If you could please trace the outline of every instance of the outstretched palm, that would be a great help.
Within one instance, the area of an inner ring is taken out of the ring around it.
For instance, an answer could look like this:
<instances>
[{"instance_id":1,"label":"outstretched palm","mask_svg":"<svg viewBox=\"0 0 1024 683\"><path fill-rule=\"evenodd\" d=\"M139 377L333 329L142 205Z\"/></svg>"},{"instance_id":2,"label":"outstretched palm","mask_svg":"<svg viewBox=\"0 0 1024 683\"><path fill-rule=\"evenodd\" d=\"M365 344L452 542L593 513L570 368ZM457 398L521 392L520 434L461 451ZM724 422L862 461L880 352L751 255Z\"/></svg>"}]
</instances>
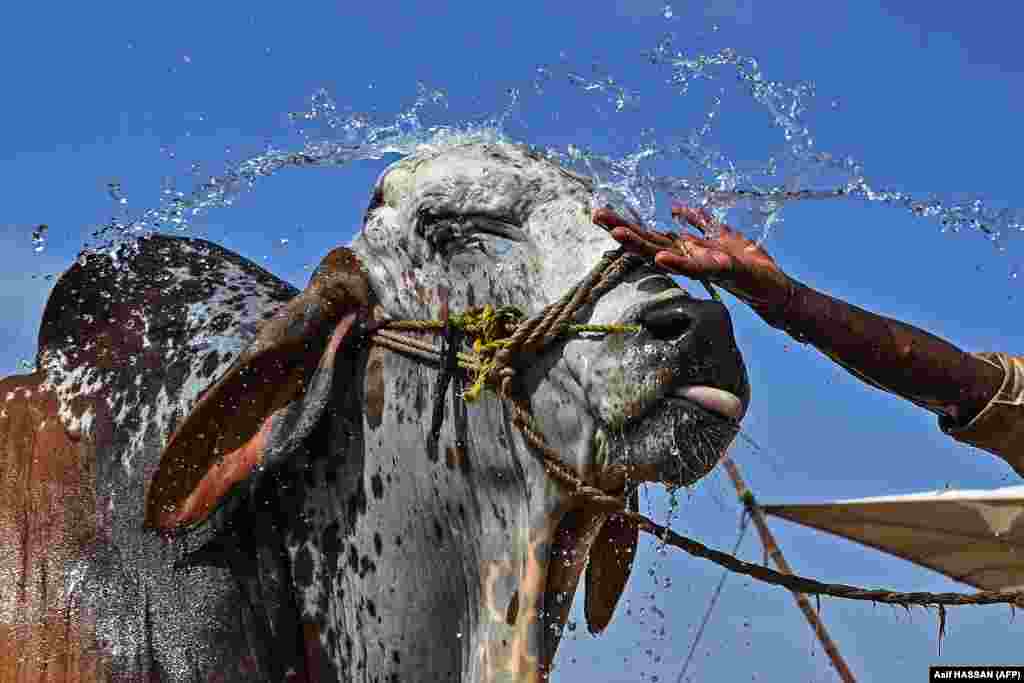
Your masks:
<instances>
[{"instance_id":1,"label":"outstretched palm","mask_svg":"<svg viewBox=\"0 0 1024 683\"><path fill-rule=\"evenodd\" d=\"M791 282L765 250L742 234L723 224L717 224L707 211L677 205L671 210L674 217L691 225L701 231L704 235L665 233L646 229L628 222L610 209L598 209L593 216L594 222L611 230L611 235L630 251L653 259L657 265L673 273L714 282L749 304L762 315L767 315L784 306L791 290Z\"/></svg>"}]
</instances>

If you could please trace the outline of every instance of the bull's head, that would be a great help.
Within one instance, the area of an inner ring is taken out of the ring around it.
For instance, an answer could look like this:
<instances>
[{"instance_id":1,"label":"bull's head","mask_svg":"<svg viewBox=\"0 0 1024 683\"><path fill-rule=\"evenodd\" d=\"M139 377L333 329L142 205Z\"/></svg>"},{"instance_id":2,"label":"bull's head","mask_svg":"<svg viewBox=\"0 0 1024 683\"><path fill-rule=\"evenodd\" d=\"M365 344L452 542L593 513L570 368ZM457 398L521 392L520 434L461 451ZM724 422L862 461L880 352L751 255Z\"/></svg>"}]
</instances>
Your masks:
<instances>
[{"instance_id":1,"label":"bull's head","mask_svg":"<svg viewBox=\"0 0 1024 683\"><path fill-rule=\"evenodd\" d=\"M398 161L381 176L352 253L340 249L327 258L308 289L271 323L174 435L150 493L149 522L165 528L202 519L230 489L257 470L278 469L288 491L281 509L295 513L288 526L297 589L340 678L360 669L426 680L462 674L465 680L533 680L550 666L577 584L589 557L586 614L592 631L605 628L626 582L636 545L636 530L614 516L576 504L511 424L507 406L493 393L470 405L434 394L437 368L386 349L354 343L362 319L433 319L486 304L515 306L532 317L578 282L616 243L591 221L595 198L588 182L518 146L475 142L423 153ZM708 473L730 442L747 405L750 390L726 310L720 303L694 298L663 274L643 265L579 313L577 322L638 325L641 331L560 339L520 366L516 391L528 399L537 428L577 477L610 493L631 496L640 481L686 486ZM435 448L431 437L437 400L445 402L443 426Z\"/></svg>"},{"instance_id":2,"label":"bull's head","mask_svg":"<svg viewBox=\"0 0 1024 683\"><path fill-rule=\"evenodd\" d=\"M590 220L594 199L587 182L520 148L507 145L468 145L440 153L413 157L393 165L382 176L363 231L353 247L368 263L373 284L391 318L436 318L444 289L453 312L486 303L518 306L532 315L560 297L617 244ZM550 385L550 390L533 392L534 407L546 433L559 434L570 464L582 471L629 471L632 479L663 482L672 486L687 485L707 474L731 439L750 395L745 370L733 339L729 314L718 302L695 299L665 275L642 268L579 315L580 322L641 324L640 334L578 339L550 351L534 367L530 386Z\"/></svg>"}]
</instances>

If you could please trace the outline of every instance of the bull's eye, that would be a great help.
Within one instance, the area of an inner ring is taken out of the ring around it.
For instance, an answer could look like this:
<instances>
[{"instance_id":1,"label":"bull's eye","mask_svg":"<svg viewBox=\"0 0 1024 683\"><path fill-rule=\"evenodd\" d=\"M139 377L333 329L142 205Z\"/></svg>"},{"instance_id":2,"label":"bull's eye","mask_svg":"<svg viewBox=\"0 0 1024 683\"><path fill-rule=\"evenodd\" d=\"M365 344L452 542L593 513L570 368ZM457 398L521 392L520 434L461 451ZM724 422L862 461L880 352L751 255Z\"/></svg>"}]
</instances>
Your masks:
<instances>
[{"instance_id":1,"label":"bull's eye","mask_svg":"<svg viewBox=\"0 0 1024 683\"><path fill-rule=\"evenodd\" d=\"M450 214L442 214L421 210L417 216L416 230L420 237L426 240L432 252L444 255L450 254L455 244L465 233L464 225L458 216Z\"/></svg>"},{"instance_id":2,"label":"bull's eye","mask_svg":"<svg viewBox=\"0 0 1024 683\"><path fill-rule=\"evenodd\" d=\"M478 250L485 254L503 253L509 245L500 243L523 241L524 237L518 225L510 221L483 215L470 214L466 215L447 214L421 210L417 217L417 231L429 244L432 252L448 258L457 254Z\"/></svg>"},{"instance_id":3,"label":"bull's eye","mask_svg":"<svg viewBox=\"0 0 1024 683\"><path fill-rule=\"evenodd\" d=\"M454 226L448 223L440 223L430 233L428 239L432 247L436 250L443 250L458 234Z\"/></svg>"},{"instance_id":4,"label":"bull's eye","mask_svg":"<svg viewBox=\"0 0 1024 683\"><path fill-rule=\"evenodd\" d=\"M426 238L433 252L438 253L447 258L479 244L479 240L474 233L472 225L457 217L451 217L436 222L433 227L428 229Z\"/></svg>"}]
</instances>

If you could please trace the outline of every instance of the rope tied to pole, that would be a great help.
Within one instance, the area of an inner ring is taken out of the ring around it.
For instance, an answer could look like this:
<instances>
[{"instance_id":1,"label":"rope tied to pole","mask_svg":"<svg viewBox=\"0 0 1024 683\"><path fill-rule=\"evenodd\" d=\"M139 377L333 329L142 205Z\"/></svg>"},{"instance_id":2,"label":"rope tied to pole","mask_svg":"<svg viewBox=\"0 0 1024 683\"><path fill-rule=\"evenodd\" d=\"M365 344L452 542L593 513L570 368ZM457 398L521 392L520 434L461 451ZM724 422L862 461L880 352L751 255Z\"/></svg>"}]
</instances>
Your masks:
<instances>
[{"instance_id":1,"label":"rope tied to pole","mask_svg":"<svg viewBox=\"0 0 1024 683\"><path fill-rule=\"evenodd\" d=\"M578 312L618 284L643 260L620 249L606 254L582 281L534 317L526 319L523 313L513 307L483 307L448 316L448 320L387 320L373 328L369 336L372 342L442 368L450 366L429 343L397 333L401 330L437 333L452 328L473 339L471 354L447 348L448 363L474 374L472 385L461 394L465 401L477 400L486 387L497 388L497 395L510 403L515 427L539 456L547 472L566 487L571 496L620 516L661 541L734 572L799 593L903 606L934 607L940 609L940 632L944 631L946 606L1006 604L1024 608L1024 591L980 591L972 594L958 593L898 592L880 588L870 589L842 584L828 584L796 575L777 572L766 566L744 562L732 555L708 547L697 541L681 535L628 508L624 496L614 496L586 483L561 461L557 451L550 447L536 426L527 400L513 395L512 381L525 360L552 342L571 334L590 333L626 333L640 331L638 325L590 325L571 322Z\"/></svg>"}]
</instances>

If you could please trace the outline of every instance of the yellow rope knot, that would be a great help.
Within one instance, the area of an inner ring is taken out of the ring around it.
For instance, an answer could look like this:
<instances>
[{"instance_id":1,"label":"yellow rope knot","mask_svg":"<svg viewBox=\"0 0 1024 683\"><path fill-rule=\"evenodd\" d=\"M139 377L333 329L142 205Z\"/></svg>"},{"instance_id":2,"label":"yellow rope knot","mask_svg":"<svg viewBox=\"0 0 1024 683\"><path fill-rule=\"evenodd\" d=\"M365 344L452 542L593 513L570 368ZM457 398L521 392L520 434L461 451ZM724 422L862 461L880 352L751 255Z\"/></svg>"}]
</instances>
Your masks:
<instances>
[{"instance_id":1,"label":"yellow rope knot","mask_svg":"<svg viewBox=\"0 0 1024 683\"><path fill-rule=\"evenodd\" d=\"M513 338L524 324L536 331L542 319L528 320L522 310L513 306L495 306L488 304L459 313L449 314L448 323L472 340L472 354L459 352L459 365L471 373L473 382L462 394L464 401L471 402L476 401L487 386L500 387L510 374L514 374L512 358L524 352L522 341L515 343ZM568 324L560 323L548 338L589 333L613 334L639 332L642 326L618 324ZM387 322L387 330L438 331L445 329L445 322L438 320L396 320ZM383 331L378 334L378 341L407 352L431 353L430 349L410 339ZM531 348L535 353L539 348ZM530 334L524 328L523 333Z\"/></svg>"},{"instance_id":2,"label":"yellow rope knot","mask_svg":"<svg viewBox=\"0 0 1024 683\"><path fill-rule=\"evenodd\" d=\"M461 394L467 403L477 400L487 385L496 381L494 374L499 369L496 355L498 351L509 347L511 339L516 330L526 317L521 310L513 306L496 307L487 305L449 316L449 323L473 339L472 349L476 357L475 375L470 387ZM606 325L584 324L571 324L564 327L563 334L598 333L622 333L637 332L641 329L639 325L610 324Z\"/></svg>"},{"instance_id":3,"label":"yellow rope knot","mask_svg":"<svg viewBox=\"0 0 1024 683\"><path fill-rule=\"evenodd\" d=\"M475 401L481 394L497 367L495 355L498 350L507 346L509 339L525 316L521 310L513 306L496 307L488 304L482 307L474 308L460 314L451 315L449 319L451 324L473 339L472 349L476 357L476 370L471 386L461 394L466 403Z\"/></svg>"},{"instance_id":4,"label":"yellow rope knot","mask_svg":"<svg viewBox=\"0 0 1024 683\"><path fill-rule=\"evenodd\" d=\"M480 353L482 349L511 336L520 322L526 315L515 306L504 306L496 308L490 304L481 307L473 308L461 314L452 315L449 319L452 325L475 339L473 348L475 353Z\"/></svg>"}]
</instances>

